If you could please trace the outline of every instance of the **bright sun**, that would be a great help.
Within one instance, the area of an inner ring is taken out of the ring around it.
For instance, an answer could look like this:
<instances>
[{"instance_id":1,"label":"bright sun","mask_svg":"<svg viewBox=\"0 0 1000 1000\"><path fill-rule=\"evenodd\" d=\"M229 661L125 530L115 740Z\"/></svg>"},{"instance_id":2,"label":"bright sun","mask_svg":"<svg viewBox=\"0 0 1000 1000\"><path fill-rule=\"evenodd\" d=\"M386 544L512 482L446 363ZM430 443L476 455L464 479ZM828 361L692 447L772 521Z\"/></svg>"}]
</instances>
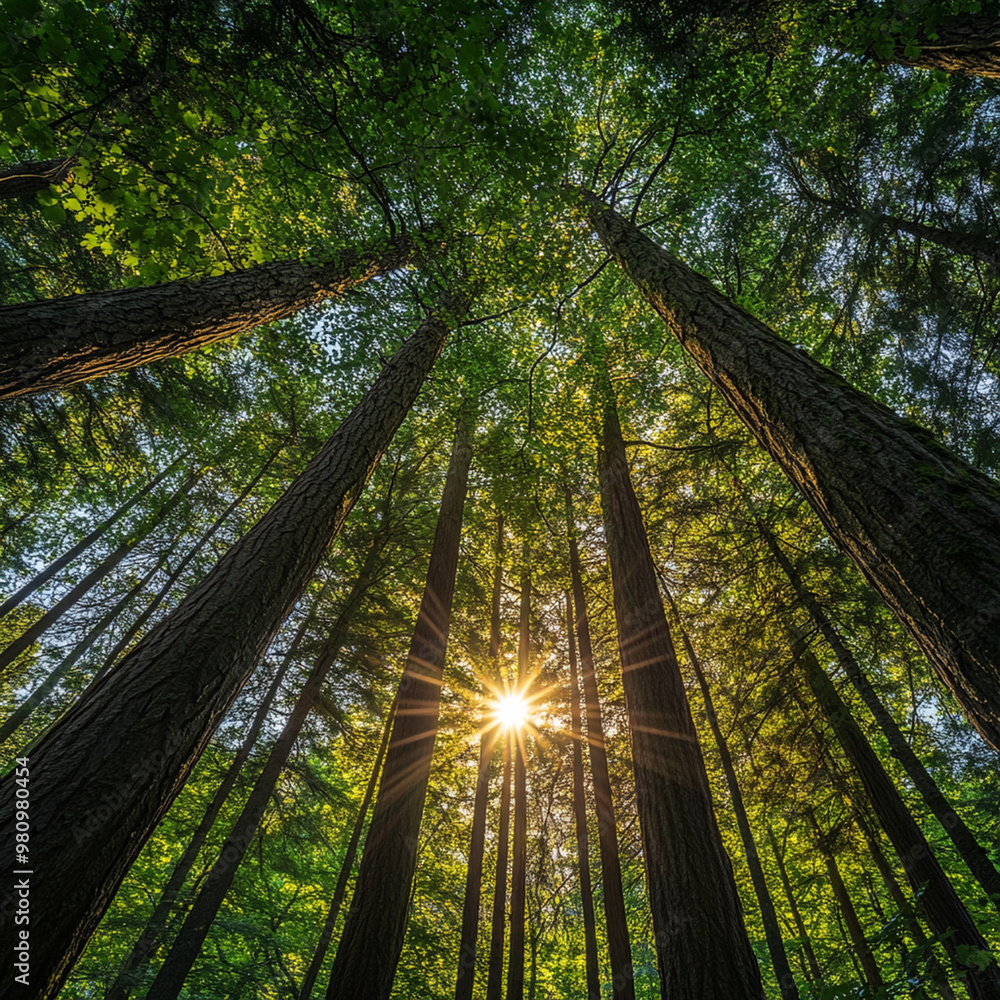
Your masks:
<instances>
[{"instance_id":1,"label":"bright sun","mask_svg":"<svg viewBox=\"0 0 1000 1000\"><path fill-rule=\"evenodd\" d=\"M497 698L495 705L494 714L497 721L503 729L516 729L521 727L528 721L528 707L523 697L518 693L512 693Z\"/></svg>"}]
</instances>

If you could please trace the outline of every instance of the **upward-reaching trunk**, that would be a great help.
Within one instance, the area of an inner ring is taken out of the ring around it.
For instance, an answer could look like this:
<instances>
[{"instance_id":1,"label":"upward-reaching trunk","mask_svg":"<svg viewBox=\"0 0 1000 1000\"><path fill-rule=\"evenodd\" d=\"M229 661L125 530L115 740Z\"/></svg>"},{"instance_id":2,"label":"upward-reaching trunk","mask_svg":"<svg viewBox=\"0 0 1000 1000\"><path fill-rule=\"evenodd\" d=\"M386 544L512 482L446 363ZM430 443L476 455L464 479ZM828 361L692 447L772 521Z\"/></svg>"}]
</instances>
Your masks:
<instances>
[{"instance_id":1,"label":"upward-reaching trunk","mask_svg":"<svg viewBox=\"0 0 1000 1000\"><path fill-rule=\"evenodd\" d=\"M934 441L930 435L860 392L772 332L594 196L585 194L590 221L606 247L665 321L708 378L808 500L838 545L849 555L918 642L986 740L1000 748L1000 487Z\"/></svg>"},{"instance_id":2,"label":"upward-reaching trunk","mask_svg":"<svg viewBox=\"0 0 1000 1000\"><path fill-rule=\"evenodd\" d=\"M571 730L573 742L573 797L578 859L580 891L583 913L585 962L587 986L587 1000L601 1000L601 992L596 933L596 925L589 857L589 836L587 822L584 783L582 746L583 739L572 596L566 593L567 630L570 678Z\"/></svg>"},{"instance_id":3,"label":"upward-reaching trunk","mask_svg":"<svg viewBox=\"0 0 1000 1000\"><path fill-rule=\"evenodd\" d=\"M920 761L854 656L812 592L807 588L799 573L779 544L773 533L761 524L757 526L773 556L789 580L799 600L808 612L816 627L834 653L842 669L874 717L889 745L892 756L897 758L931 812L938 820L952 841L958 853L995 906L1000 907L1000 874L975 836L952 806L933 778Z\"/></svg>"},{"instance_id":4,"label":"upward-reaching trunk","mask_svg":"<svg viewBox=\"0 0 1000 1000\"><path fill-rule=\"evenodd\" d=\"M571 494L567 488L566 494L571 580L575 611L575 629L579 644L586 717L588 750L594 786L603 887L603 896L611 971L613 1000L634 1000L634 982L630 940L625 907L616 818L612 796L602 717L580 561Z\"/></svg>"},{"instance_id":5,"label":"upward-reaching trunk","mask_svg":"<svg viewBox=\"0 0 1000 1000\"><path fill-rule=\"evenodd\" d=\"M201 479L203 472L190 473L180 488L156 511L143 520L125 539L50 609L38 619L23 633L0 652L0 673L5 670L66 612L72 608L96 585L109 575L131 552L134 547L151 533L167 515L173 511Z\"/></svg>"},{"instance_id":6,"label":"upward-reaching trunk","mask_svg":"<svg viewBox=\"0 0 1000 1000\"><path fill-rule=\"evenodd\" d=\"M71 178L70 173L75 163L73 157L62 157L48 160L18 163L0 170L0 199L28 197Z\"/></svg>"},{"instance_id":7,"label":"upward-reaching trunk","mask_svg":"<svg viewBox=\"0 0 1000 1000\"><path fill-rule=\"evenodd\" d=\"M471 1000L475 977L483 864L491 763L499 734L496 725L485 728L481 737L465 894L463 908L459 954L459 966L456 979L455 1000ZM489 657L493 684L499 681L498 661L500 637L500 612L503 572L503 529L504 519L502 515L498 518L497 555L493 586Z\"/></svg>"},{"instance_id":8,"label":"upward-reaching trunk","mask_svg":"<svg viewBox=\"0 0 1000 1000\"><path fill-rule=\"evenodd\" d=\"M196 589L113 670L96 682L32 753L31 917L47 930L32 944L34 979L24 999L55 996L140 849L170 805L278 627L294 606L416 397L447 336L450 321L436 312L402 345L373 386L306 469L249 533L233 546ZM14 869L14 774L0 782L0 864ZM13 950L6 950L0 959L0 974L12 980ZM12 883L0 890L0 907L16 906ZM465 307L463 298L449 302L452 314Z\"/></svg>"},{"instance_id":9,"label":"upward-reaching trunk","mask_svg":"<svg viewBox=\"0 0 1000 1000\"><path fill-rule=\"evenodd\" d=\"M510 736L513 741L514 770L513 841L510 910L510 932L506 1000L523 1000L526 915L527 833L526 736L522 730L513 729ZM521 583L517 690L524 696L529 674L530 644L530 598L531 594L530 549L526 540L523 549L523 567Z\"/></svg>"},{"instance_id":10,"label":"upward-reaching trunk","mask_svg":"<svg viewBox=\"0 0 1000 1000\"><path fill-rule=\"evenodd\" d=\"M671 606L690 663L694 671L705 705L706 715L716 743L730 795L730 803L736 819L764 926L765 937L782 1000L798 1000L799 994L789 963L776 913L749 820L729 746L722 732L709 686L700 662L671 595L667 593L667 599Z\"/></svg>"},{"instance_id":11,"label":"upward-reaching trunk","mask_svg":"<svg viewBox=\"0 0 1000 1000\"><path fill-rule=\"evenodd\" d=\"M32 595L61 570L79 556L97 541L141 500L148 495L184 461L186 457L180 457L173 462L120 506L112 515L102 522L75 545L52 562L0 605L0 619Z\"/></svg>"},{"instance_id":12,"label":"upward-reaching trunk","mask_svg":"<svg viewBox=\"0 0 1000 1000\"><path fill-rule=\"evenodd\" d=\"M1000 78L1000 17L983 14L949 18L935 27L933 39L923 29L917 32L914 41L918 48L918 53L907 54L907 40L897 37L893 39L893 61L912 67L943 70L947 73Z\"/></svg>"},{"instance_id":13,"label":"upward-reaching trunk","mask_svg":"<svg viewBox=\"0 0 1000 1000\"><path fill-rule=\"evenodd\" d=\"M413 254L413 242L405 235L360 252L345 248L329 264L313 265L295 261L279 261L202 279L183 279L142 288L118 289L0 307L0 398L49 391L194 350L292 315L327 298L341 295L367 279L406 266Z\"/></svg>"},{"instance_id":14,"label":"upward-reaching trunk","mask_svg":"<svg viewBox=\"0 0 1000 1000\"><path fill-rule=\"evenodd\" d=\"M788 632L793 652L820 707L840 745L863 785L873 808L903 866L914 892L920 892L920 904L933 933L946 936L943 943L956 967L964 972L971 1000L1000 1000L1000 972L994 960L983 970L974 967L975 963L959 956L969 948L988 954L989 950L973 919L959 898L922 832L831 681L799 632L789 627Z\"/></svg>"},{"instance_id":15,"label":"upward-reaching trunk","mask_svg":"<svg viewBox=\"0 0 1000 1000\"><path fill-rule=\"evenodd\" d=\"M632 487L615 401L607 380L602 389L603 420L598 462L605 537L610 566L627 712L632 741L637 800L662 994L687 1000L764 1000L760 971L748 939L731 866L716 823L706 771L658 589L657 579L638 502Z\"/></svg>"},{"instance_id":16,"label":"upward-reaching trunk","mask_svg":"<svg viewBox=\"0 0 1000 1000\"><path fill-rule=\"evenodd\" d=\"M458 559L465 496L472 453L472 410L465 404L461 408L417 623L398 693L397 710L351 907L334 961L326 1000L388 1000L403 944L411 887L416 865L418 839L438 723L441 688Z\"/></svg>"},{"instance_id":17,"label":"upward-reaching trunk","mask_svg":"<svg viewBox=\"0 0 1000 1000\"><path fill-rule=\"evenodd\" d=\"M486 994L486 1000L503 1000L503 962L505 943L505 927L507 900L507 882L510 836L510 793L512 762L512 735L509 731L503 738L504 752L504 763L501 787L500 812L491 925L491 935Z\"/></svg>"}]
</instances>

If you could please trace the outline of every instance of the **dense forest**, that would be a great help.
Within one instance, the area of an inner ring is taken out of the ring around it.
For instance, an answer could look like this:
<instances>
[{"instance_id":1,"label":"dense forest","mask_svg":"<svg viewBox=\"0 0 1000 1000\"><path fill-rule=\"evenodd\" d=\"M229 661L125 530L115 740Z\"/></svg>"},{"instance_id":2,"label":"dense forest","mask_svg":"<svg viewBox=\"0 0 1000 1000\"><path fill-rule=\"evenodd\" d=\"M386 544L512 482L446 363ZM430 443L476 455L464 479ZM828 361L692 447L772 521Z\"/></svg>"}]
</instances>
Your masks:
<instances>
[{"instance_id":1,"label":"dense forest","mask_svg":"<svg viewBox=\"0 0 1000 1000\"><path fill-rule=\"evenodd\" d=\"M971 0L557 0L3 0L0 27L0 777L0 997L190 1000L1000 1000L1000 622L1000 11Z\"/></svg>"}]
</instances>

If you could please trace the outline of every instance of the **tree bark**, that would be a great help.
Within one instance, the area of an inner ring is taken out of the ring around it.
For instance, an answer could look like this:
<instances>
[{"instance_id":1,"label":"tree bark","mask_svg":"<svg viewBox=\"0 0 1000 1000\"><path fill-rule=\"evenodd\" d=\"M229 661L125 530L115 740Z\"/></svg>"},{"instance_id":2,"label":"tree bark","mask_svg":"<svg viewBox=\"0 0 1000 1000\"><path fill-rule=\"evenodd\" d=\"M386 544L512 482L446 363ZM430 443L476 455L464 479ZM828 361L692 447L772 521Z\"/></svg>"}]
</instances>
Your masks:
<instances>
[{"instance_id":1,"label":"tree bark","mask_svg":"<svg viewBox=\"0 0 1000 1000\"><path fill-rule=\"evenodd\" d=\"M343 859L331 903L317 946L298 993L298 1000L309 1000L330 944L344 899L370 805L376 790L387 748L396 707L395 699L387 712L381 740L368 782Z\"/></svg>"},{"instance_id":2,"label":"tree bark","mask_svg":"<svg viewBox=\"0 0 1000 1000\"><path fill-rule=\"evenodd\" d=\"M409 237L395 237L379 248L341 251L336 260L321 266L294 261L274 262L203 279L186 279L140 288L110 290L0 307L0 397L46 392L191 351L284 318L328 298L338 296L370 278L405 266L414 254Z\"/></svg>"},{"instance_id":3,"label":"tree bark","mask_svg":"<svg viewBox=\"0 0 1000 1000\"><path fill-rule=\"evenodd\" d=\"M24 998L54 997L114 895L130 865L169 806L279 626L299 598L416 397L447 336L450 321L441 312L429 316L386 365L375 384L305 470L248 534L235 544L195 590L112 671L100 679L40 743L31 756L31 914L47 931L33 946L33 968L40 971ZM14 869L14 790L12 774L0 783L0 866ZM0 911L16 905L12 886L0 889ZM11 980L14 952L0 957L0 973ZM447 300L450 315L464 310L465 298Z\"/></svg>"},{"instance_id":4,"label":"tree bark","mask_svg":"<svg viewBox=\"0 0 1000 1000\"><path fill-rule=\"evenodd\" d=\"M326 1000L388 1000L404 940L421 820L432 760L459 551L463 511L472 452L473 411L464 403L460 411L423 597L398 696L396 716L353 899L334 962Z\"/></svg>"},{"instance_id":5,"label":"tree bark","mask_svg":"<svg viewBox=\"0 0 1000 1000\"><path fill-rule=\"evenodd\" d=\"M583 739L572 596L566 593L567 629L570 677L571 729L573 743L573 797L578 859L580 891L583 912L585 961L587 988L587 1000L601 1000L601 992L596 933L596 925L589 857L589 836L587 822L583 767L582 743Z\"/></svg>"},{"instance_id":6,"label":"tree bark","mask_svg":"<svg viewBox=\"0 0 1000 1000\"><path fill-rule=\"evenodd\" d=\"M634 1000L634 976L629 932L625 907L616 818L608 766L602 717L579 553L570 493L567 488L566 494L571 580L575 609L575 630L579 644L587 727L587 741L594 787L603 887L603 896L612 978L612 995L615 1000Z\"/></svg>"},{"instance_id":7,"label":"tree bark","mask_svg":"<svg viewBox=\"0 0 1000 1000\"><path fill-rule=\"evenodd\" d=\"M807 588L798 571L781 547L773 533L759 523L758 528L769 550L788 579L800 602L809 614L815 626L835 655L846 676L872 714L889 745L892 756L897 758L928 808L941 824L962 859L995 907L1000 907L1000 875L976 837L957 813L912 749L861 667L813 593Z\"/></svg>"},{"instance_id":8,"label":"tree bark","mask_svg":"<svg viewBox=\"0 0 1000 1000\"><path fill-rule=\"evenodd\" d=\"M507 899L507 880L510 838L510 820L512 755L511 750L512 738L509 732L504 738L504 764L501 788L501 797L497 855L491 925L491 941L489 957L486 1000L503 1000L503 960L504 954Z\"/></svg>"},{"instance_id":9,"label":"tree bark","mask_svg":"<svg viewBox=\"0 0 1000 1000\"><path fill-rule=\"evenodd\" d=\"M838 545L848 554L916 640L989 744L1000 747L1000 487L934 441L926 431L900 418L791 345L727 299L706 280L648 239L642 232L588 193L589 220L603 243L727 401L812 506Z\"/></svg>"},{"instance_id":10,"label":"tree bark","mask_svg":"<svg viewBox=\"0 0 1000 1000\"><path fill-rule=\"evenodd\" d=\"M799 994L789 963L772 897L769 890L728 744L722 732L711 693L699 658L696 653L671 595L664 588L668 602L671 606L689 661L694 671L705 705L706 715L716 743L730 795L730 801L743 844L751 879L758 902L765 933L765 937L782 1000L798 1000Z\"/></svg>"},{"instance_id":11,"label":"tree bark","mask_svg":"<svg viewBox=\"0 0 1000 1000\"><path fill-rule=\"evenodd\" d=\"M602 431L598 462L605 537L610 566L627 712L632 738L637 800L662 994L692 1000L764 1000L759 968L747 936L731 864L725 852L714 815L706 771L667 624L639 505L632 487L615 401L605 372Z\"/></svg>"},{"instance_id":12,"label":"tree bark","mask_svg":"<svg viewBox=\"0 0 1000 1000\"><path fill-rule=\"evenodd\" d=\"M958 952L964 946L988 953L989 948L968 911L960 900L919 827L826 673L797 630L789 628L788 633L793 653L832 731L865 789L873 809L902 864L914 892L919 892L920 905L934 934L948 936L943 943L957 969L961 970L972 1000L1000 1000L1000 970L994 960L985 970L979 971L959 959Z\"/></svg>"},{"instance_id":13,"label":"tree bark","mask_svg":"<svg viewBox=\"0 0 1000 1000\"><path fill-rule=\"evenodd\" d=\"M74 157L63 157L43 161L18 163L12 166L0 169L0 199L29 197L50 187L72 179L71 172L75 162Z\"/></svg>"},{"instance_id":14,"label":"tree bark","mask_svg":"<svg viewBox=\"0 0 1000 1000\"><path fill-rule=\"evenodd\" d=\"M923 29L917 32L915 41L920 50L917 54L907 55L905 39L894 38L893 61L912 67L943 70L948 73L978 76L990 78L1000 78L1000 18L985 14L950 19L936 26L933 39Z\"/></svg>"},{"instance_id":15,"label":"tree bark","mask_svg":"<svg viewBox=\"0 0 1000 1000\"><path fill-rule=\"evenodd\" d=\"M110 574L131 552L134 546L146 538L159 524L190 492L203 476L204 472L190 473L182 485L160 508L145 519L110 553L51 608L18 637L0 652L0 673L6 670L22 654L53 624L67 611L73 607L97 584Z\"/></svg>"}]
</instances>

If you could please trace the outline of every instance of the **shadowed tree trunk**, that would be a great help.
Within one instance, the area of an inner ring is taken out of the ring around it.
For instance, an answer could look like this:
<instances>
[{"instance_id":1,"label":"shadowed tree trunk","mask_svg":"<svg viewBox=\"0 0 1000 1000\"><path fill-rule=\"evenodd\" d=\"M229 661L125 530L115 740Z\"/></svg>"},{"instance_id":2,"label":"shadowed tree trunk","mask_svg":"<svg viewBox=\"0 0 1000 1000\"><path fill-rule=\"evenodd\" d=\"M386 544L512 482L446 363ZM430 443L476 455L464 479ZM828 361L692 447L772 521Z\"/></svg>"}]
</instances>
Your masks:
<instances>
[{"instance_id":1,"label":"shadowed tree trunk","mask_svg":"<svg viewBox=\"0 0 1000 1000\"><path fill-rule=\"evenodd\" d=\"M700 660L695 651L672 597L664 586L664 592L670 605L691 665L693 669L704 701L707 719L715 739L730 795L730 802L741 837L754 890L758 900L766 941L774 972L783 1000L798 1000L799 994L789 963L772 897L768 888L756 843L752 831L732 757L717 716L712 696Z\"/></svg>"},{"instance_id":2,"label":"shadowed tree trunk","mask_svg":"<svg viewBox=\"0 0 1000 1000\"><path fill-rule=\"evenodd\" d=\"M0 674L4 671L67 611L74 607L92 588L110 574L131 552L133 548L147 537L180 503L201 479L204 472L190 473L180 488L154 512L146 518L110 553L51 608L0 653Z\"/></svg>"},{"instance_id":3,"label":"shadowed tree trunk","mask_svg":"<svg viewBox=\"0 0 1000 1000\"><path fill-rule=\"evenodd\" d=\"M606 371L596 389L603 411L598 463L605 538L611 571L627 712L632 739L637 802L662 994L687 1000L764 1000L760 971L748 939L731 864L724 850L713 810L707 776L663 608L641 512L631 482L615 401Z\"/></svg>"},{"instance_id":4,"label":"shadowed tree trunk","mask_svg":"<svg viewBox=\"0 0 1000 1000\"><path fill-rule=\"evenodd\" d=\"M115 670L100 678L31 753L32 825L32 916L47 932L32 944L35 979L24 998L54 997L144 843L163 816L270 641L302 593L416 397L447 336L451 320L443 312L430 315L385 366L375 384L290 488L167 618L154 628ZM14 869L14 780L11 774L0 783L0 865ZM0 957L0 975L13 978L13 950ZM0 889L0 907L15 906L12 886ZM465 310L466 299L447 299L450 316Z\"/></svg>"},{"instance_id":5,"label":"shadowed tree trunk","mask_svg":"<svg viewBox=\"0 0 1000 1000\"><path fill-rule=\"evenodd\" d=\"M43 161L18 163L12 166L0 169L0 199L28 197L71 178L70 173L76 161L71 157L62 157Z\"/></svg>"},{"instance_id":6,"label":"shadowed tree trunk","mask_svg":"<svg viewBox=\"0 0 1000 1000\"><path fill-rule=\"evenodd\" d=\"M399 689L396 715L351 907L334 961L326 1000L388 1000L404 939L421 822L437 729L442 679L454 592L466 488L472 453L473 412L470 406L462 404L425 585L409 655Z\"/></svg>"},{"instance_id":7,"label":"shadowed tree trunk","mask_svg":"<svg viewBox=\"0 0 1000 1000\"><path fill-rule=\"evenodd\" d=\"M575 630L579 645L587 726L587 742L594 786L603 888L603 896L612 978L612 993L614 1000L634 1000L634 982L630 941L624 899L617 827L609 774L602 717L582 575L571 493L566 489L566 501L571 578L575 610Z\"/></svg>"},{"instance_id":8,"label":"shadowed tree trunk","mask_svg":"<svg viewBox=\"0 0 1000 1000\"><path fill-rule=\"evenodd\" d=\"M497 854L492 911L491 934L486 995L486 1000L503 1000L503 962L505 943L508 862L509 858L512 754L513 735L508 731L504 737L504 763L501 787L500 812Z\"/></svg>"},{"instance_id":9,"label":"shadowed tree trunk","mask_svg":"<svg viewBox=\"0 0 1000 1000\"><path fill-rule=\"evenodd\" d=\"M963 947L989 953L989 949L970 914L959 898L919 827L831 681L799 632L790 626L787 630L793 653L832 731L865 789L873 809L902 864L914 892L919 892L920 905L934 934L947 936L943 943L956 967L963 971L971 1000L1000 1000L1000 972L995 961L981 971L960 960L959 953Z\"/></svg>"},{"instance_id":10,"label":"shadowed tree trunk","mask_svg":"<svg viewBox=\"0 0 1000 1000\"><path fill-rule=\"evenodd\" d=\"M294 261L274 262L203 279L183 279L147 287L102 291L0 307L0 398L49 391L197 349L284 318L328 298L338 296L370 278L406 266L414 253L411 239L397 236L379 247L357 251L344 248L335 260L320 266Z\"/></svg>"},{"instance_id":11,"label":"shadowed tree trunk","mask_svg":"<svg viewBox=\"0 0 1000 1000\"><path fill-rule=\"evenodd\" d=\"M846 676L872 714L889 745L891 754L899 761L930 811L938 820L952 841L958 853L995 906L1000 906L1000 874L970 829L956 812L933 778L917 757L861 667L813 593L807 588L798 571L781 547L773 533L758 522L758 528L768 548L787 577L800 602L809 614L815 626L835 655Z\"/></svg>"},{"instance_id":12,"label":"shadowed tree trunk","mask_svg":"<svg viewBox=\"0 0 1000 1000\"><path fill-rule=\"evenodd\" d=\"M907 43L905 39L894 39L892 60L904 65L926 69L938 69L950 73L1000 79L1000 18L984 14L975 16L967 15L948 19L937 25L932 39L923 29L918 31L914 40L919 50L916 54L906 54Z\"/></svg>"},{"instance_id":13,"label":"shadowed tree trunk","mask_svg":"<svg viewBox=\"0 0 1000 1000\"><path fill-rule=\"evenodd\" d=\"M369 808L379 780L395 714L396 703L395 699L387 712L381 740L368 782L343 859L329 910L311 961L298 992L298 1000L309 1000L330 944L343 903Z\"/></svg>"},{"instance_id":14,"label":"shadowed tree trunk","mask_svg":"<svg viewBox=\"0 0 1000 1000\"><path fill-rule=\"evenodd\" d=\"M597 949L596 926L589 857L589 840L584 783L582 744L583 739L572 596L568 591L566 597L567 630L570 677L571 730L573 741L573 797L578 859L580 891L583 911L585 962L587 982L587 1000L601 1000L600 976Z\"/></svg>"},{"instance_id":15,"label":"shadowed tree trunk","mask_svg":"<svg viewBox=\"0 0 1000 1000\"><path fill-rule=\"evenodd\" d=\"M455 1000L471 1000L475 976L479 924L481 889L491 763L499 736L498 727L484 723L484 731L481 737L473 817L462 920L458 970L456 979ZM502 564L504 519L502 515L498 519L498 529L492 599L489 658L493 685L499 684L500 611L502 590L503 568Z\"/></svg>"},{"instance_id":16,"label":"shadowed tree trunk","mask_svg":"<svg viewBox=\"0 0 1000 1000\"><path fill-rule=\"evenodd\" d=\"M986 740L1000 749L1000 487L941 446L924 430L896 415L781 338L726 298L710 284L589 193L582 193L591 223L605 247L665 321L702 370L812 506L838 545L847 553L918 642Z\"/></svg>"}]
</instances>

